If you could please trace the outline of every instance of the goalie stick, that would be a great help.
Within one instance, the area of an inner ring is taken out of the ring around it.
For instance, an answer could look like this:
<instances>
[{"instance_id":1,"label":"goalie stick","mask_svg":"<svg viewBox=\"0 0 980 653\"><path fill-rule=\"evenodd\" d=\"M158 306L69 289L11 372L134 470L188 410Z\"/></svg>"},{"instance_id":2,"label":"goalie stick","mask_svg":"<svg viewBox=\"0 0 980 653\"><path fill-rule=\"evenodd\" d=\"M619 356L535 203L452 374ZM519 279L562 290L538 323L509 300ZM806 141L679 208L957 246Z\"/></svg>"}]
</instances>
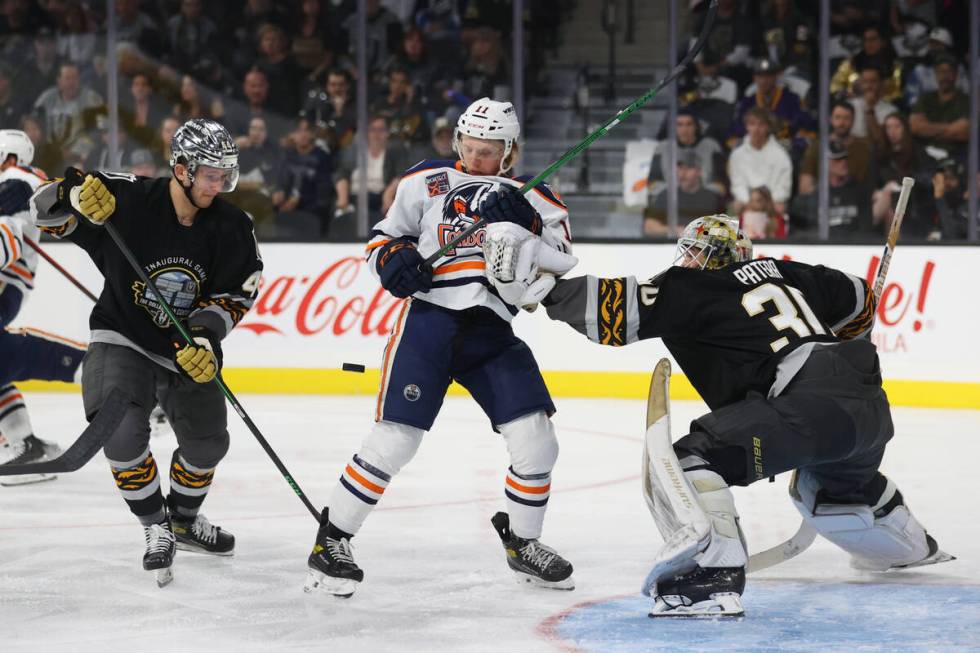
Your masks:
<instances>
[{"instance_id":1,"label":"goalie stick","mask_svg":"<svg viewBox=\"0 0 980 653\"><path fill-rule=\"evenodd\" d=\"M41 462L0 465L0 476L54 473L67 473L76 471L86 464L102 447L122 420L131 400L120 389L113 389L99 411L80 436L71 446L55 459Z\"/></svg>"},{"instance_id":2,"label":"goalie stick","mask_svg":"<svg viewBox=\"0 0 980 653\"><path fill-rule=\"evenodd\" d=\"M718 8L718 0L711 0L702 30L697 40L684 57L660 83L648 91L597 128L581 141L566 151L561 157L542 172L524 184L518 191L525 195L540 183L577 156L594 142L605 135L613 128L650 100L683 73L703 47L711 31ZM423 268L430 267L449 250L487 224L481 217L428 257L419 267Z\"/></svg>"},{"instance_id":3,"label":"goalie stick","mask_svg":"<svg viewBox=\"0 0 980 653\"><path fill-rule=\"evenodd\" d=\"M817 534L809 522L804 519L797 531L790 539L776 546L750 556L748 572L751 573L765 569L790 559L800 554L812 544ZM889 267L899 236L901 226L914 182L911 177L903 177L900 194L897 201L895 213L872 287L876 306L881 296Z\"/></svg>"}]
</instances>

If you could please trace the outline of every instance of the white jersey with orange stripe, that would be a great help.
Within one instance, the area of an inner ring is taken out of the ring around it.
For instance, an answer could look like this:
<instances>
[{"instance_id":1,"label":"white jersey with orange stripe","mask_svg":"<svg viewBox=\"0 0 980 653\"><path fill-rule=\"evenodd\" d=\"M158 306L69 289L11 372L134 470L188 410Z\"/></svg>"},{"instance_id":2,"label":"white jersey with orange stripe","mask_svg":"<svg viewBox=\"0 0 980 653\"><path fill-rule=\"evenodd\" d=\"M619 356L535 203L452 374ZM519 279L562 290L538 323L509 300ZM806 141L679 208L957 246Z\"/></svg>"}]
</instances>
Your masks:
<instances>
[{"instance_id":1,"label":"white jersey with orange stripe","mask_svg":"<svg viewBox=\"0 0 980 653\"><path fill-rule=\"evenodd\" d=\"M479 218L479 206L486 195L501 184L509 184L519 189L530 177L475 176L463 171L460 162L449 160L424 160L406 171L398 186L394 201L385 218L376 224L367 247L367 261L372 272L377 277L376 260L380 246L391 239L405 237L416 243L420 254L424 257L431 255ZM520 309L505 302L487 280L482 249L486 231L480 229L455 248L449 251L435 265L432 290L414 294L418 299L454 310L485 305L509 322ZM525 196L541 215L543 225L542 239L545 244L567 253L572 251L567 209L561 199L549 186L541 183Z\"/></svg>"},{"instance_id":2,"label":"white jersey with orange stripe","mask_svg":"<svg viewBox=\"0 0 980 653\"><path fill-rule=\"evenodd\" d=\"M25 241L25 236L37 244L41 233L31 219L26 197L22 210L14 210L7 214L0 214L0 293L8 285L18 288L26 297L33 289L35 272L38 264L38 254ZM0 173L0 183L10 180L23 182L30 186L32 192L49 180L41 170L25 166L12 166Z\"/></svg>"}]
</instances>

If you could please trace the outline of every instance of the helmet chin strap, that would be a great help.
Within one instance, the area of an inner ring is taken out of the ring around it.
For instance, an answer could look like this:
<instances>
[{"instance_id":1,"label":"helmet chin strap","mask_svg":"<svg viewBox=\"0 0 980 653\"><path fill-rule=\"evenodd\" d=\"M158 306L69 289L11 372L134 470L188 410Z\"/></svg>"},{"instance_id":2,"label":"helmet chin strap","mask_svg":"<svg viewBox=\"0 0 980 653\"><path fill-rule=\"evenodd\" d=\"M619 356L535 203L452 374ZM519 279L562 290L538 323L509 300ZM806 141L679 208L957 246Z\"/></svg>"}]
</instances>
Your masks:
<instances>
[{"instance_id":1,"label":"helmet chin strap","mask_svg":"<svg viewBox=\"0 0 980 653\"><path fill-rule=\"evenodd\" d=\"M193 181L191 181L190 186L185 186L183 182L177 177L176 172L172 170L174 178L177 180L186 197L191 204L191 205L200 210L206 207L199 206L194 200L192 195ZM190 180L190 173L188 170L188 177Z\"/></svg>"}]
</instances>

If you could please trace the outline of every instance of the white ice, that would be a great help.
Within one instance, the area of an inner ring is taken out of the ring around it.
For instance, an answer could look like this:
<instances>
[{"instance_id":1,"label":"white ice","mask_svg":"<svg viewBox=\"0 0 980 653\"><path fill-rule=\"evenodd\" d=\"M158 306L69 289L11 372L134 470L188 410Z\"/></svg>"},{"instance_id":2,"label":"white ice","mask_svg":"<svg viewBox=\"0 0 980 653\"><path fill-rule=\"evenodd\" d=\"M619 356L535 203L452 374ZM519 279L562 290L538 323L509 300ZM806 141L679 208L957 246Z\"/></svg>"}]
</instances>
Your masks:
<instances>
[{"instance_id":1,"label":"white ice","mask_svg":"<svg viewBox=\"0 0 980 653\"><path fill-rule=\"evenodd\" d=\"M977 462L980 458L980 411L894 410L897 431L882 468L897 482L912 510L956 561L911 572L875 576L849 569L847 556L822 539L800 557L749 579L744 621L651 621L638 591L660 539L641 497L639 475L644 403L637 401L560 399L556 418L561 448L543 540L574 562L577 587L573 592L548 591L516 585L488 518L503 506L502 489L507 462L505 447L469 397L449 399L417 456L392 483L384 499L353 543L366 579L351 600L303 594L306 560L317 526L236 415L229 413L232 446L203 509L208 518L237 535L236 556L219 558L180 552L175 563L176 581L162 590L141 567L142 532L118 495L101 454L80 471L43 484L0 489L0 651L52 650L217 651L534 651L765 650L980 650L980 526L977 522ZM246 408L314 503L320 507L372 421L372 397L242 396ZM752 550L782 542L800 521L786 495L787 476L735 491ZM37 434L67 445L81 430L81 399L73 394L34 394L27 396ZM704 408L697 402L674 402L675 436ZM154 455L164 470L176 441L172 435L152 440Z\"/></svg>"}]
</instances>

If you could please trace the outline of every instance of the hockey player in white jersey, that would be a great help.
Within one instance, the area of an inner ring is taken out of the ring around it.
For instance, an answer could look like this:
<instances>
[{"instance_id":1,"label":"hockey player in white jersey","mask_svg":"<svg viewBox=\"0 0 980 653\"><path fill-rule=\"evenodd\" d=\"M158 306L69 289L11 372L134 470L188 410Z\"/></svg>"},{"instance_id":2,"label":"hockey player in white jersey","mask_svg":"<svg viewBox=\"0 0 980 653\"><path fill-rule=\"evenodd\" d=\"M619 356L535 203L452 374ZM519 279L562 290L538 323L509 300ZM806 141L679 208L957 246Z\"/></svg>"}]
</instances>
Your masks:
<instances>
[{"instance_id":1,"label":"hockey player in white jersey","mask_svg":"<svg viewBox=\"0 0 980 653\"><path fill-rule=\"evenodd\" d=\"M35 437L23 397L12 382L34 379L43 380L72 381L85 353L85 346L51 334L31 329L7 329L33 288L38 256L25 240L39 241L39 232L30 219L28 200L36 188L47 181L46 173L31 166L35 148L26 134L18 130L0 130L0 465L39 462L61 455L57 444ZM3 485L15 485L54 479L54 475L34 474L3 477Z\"/></svg>"},{"instance_id":2,"label":"hockey player in white jersey","mask_svg":"<svg viewBox=\"0 0 980 653\"><path fill-rule=\"evenodd\" d=\"M413 457L425 432L431 428L450 383L455 379L471 393L508 446L511 462L504 481L507 512L498 512L491 521L503 541L509 565L523 582L559 589L573 589L572 565L539 540L550 490L551 474L559 449L551 417L555 409L530 348L514 335L509 322L520 308L504 299L488 282L483 251L484 229L448 251L432 270L423 261L481 216L491 223L502 219L501 205L508 203L527 178L509 176L519 154L519 124L512 104L484 98L473 103L460 117L453 138L458 160L425 160L410 168L399 183L394 202L384 219L374 226L367 248L367 263L384 288L397 297L407 298L385 349L374 426L346 466L324 512L309 563L308 591L315 589L339 596L350 596L364 576L352 557L350 542L395 475ZM542 183L528 194L531 210L506 218L541 236L537 240L567 267L573 266L567 209L557 195Z\"/></svg>"}]
</instances>

